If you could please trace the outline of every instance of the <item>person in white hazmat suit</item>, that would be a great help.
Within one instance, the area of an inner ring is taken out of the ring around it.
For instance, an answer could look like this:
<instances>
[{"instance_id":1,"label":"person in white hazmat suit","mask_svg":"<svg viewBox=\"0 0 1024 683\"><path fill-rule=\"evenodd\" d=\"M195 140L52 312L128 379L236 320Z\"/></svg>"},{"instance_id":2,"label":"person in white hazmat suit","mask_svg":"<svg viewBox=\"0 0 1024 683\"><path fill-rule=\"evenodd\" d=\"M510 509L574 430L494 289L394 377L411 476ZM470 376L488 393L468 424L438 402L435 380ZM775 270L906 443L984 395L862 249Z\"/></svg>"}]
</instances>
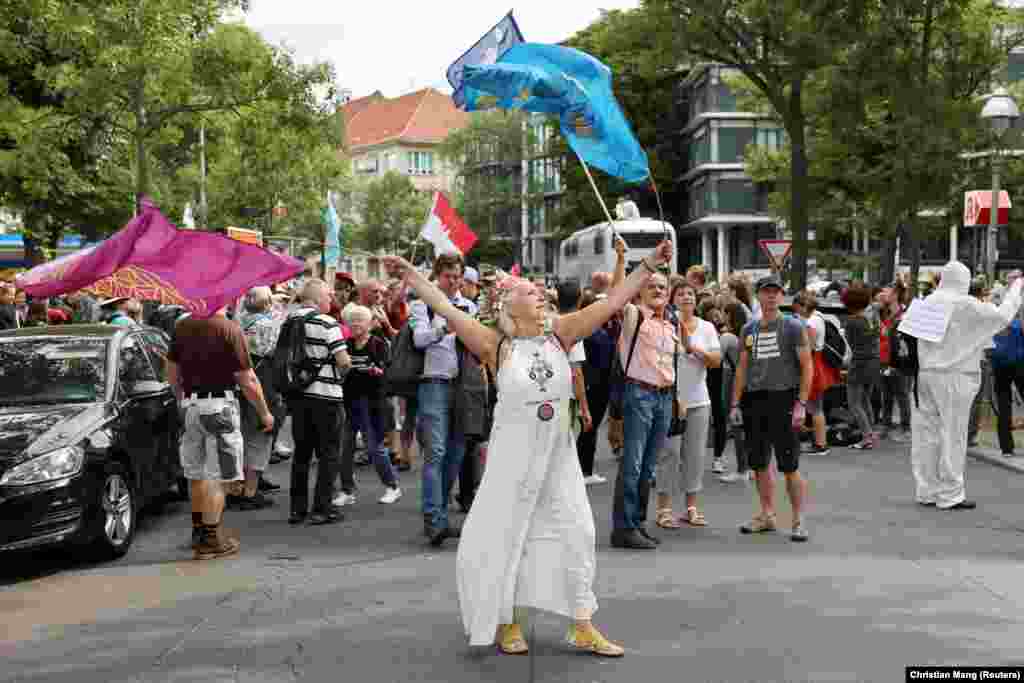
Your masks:
<instances>
[{"instance_id":1,"label":"person in white hazmat suit","mask_svg":"<svg viewBox=\"0 0 1024 683\"><path fill-rule=\"evenodd\" d=\"M900 329L910 334L915 323L921 324L923 317L930 317L933 323L927 326L941 339L936 342L926 340L917 335L919 367L917 399L912 404L912 468L916 486L916 499L919 504L947 509L974 509L976 504L966 498L964 473L966 458L968 423L972 402L980 387L981 378L980 363L983 350L992 344L992 338L1012 321L1021 304L1022 281L1019 270L1012 273L1000 307L968 296L971 277L969 269L959 261L951 261L944 267L938 289L923 301L930 306L912 306L906 315ZM949 318L944 330L933 322L948 312Z\"/></svg>"}]
</instances>

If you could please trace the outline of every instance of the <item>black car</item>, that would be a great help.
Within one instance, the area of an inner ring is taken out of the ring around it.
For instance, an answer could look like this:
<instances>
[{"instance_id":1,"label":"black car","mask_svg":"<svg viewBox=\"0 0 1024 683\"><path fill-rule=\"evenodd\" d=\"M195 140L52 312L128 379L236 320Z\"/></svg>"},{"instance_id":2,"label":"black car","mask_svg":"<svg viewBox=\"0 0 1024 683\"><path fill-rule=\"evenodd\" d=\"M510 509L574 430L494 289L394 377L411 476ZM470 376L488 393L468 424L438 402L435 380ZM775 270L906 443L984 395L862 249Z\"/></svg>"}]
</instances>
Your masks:
<instances>
[{"instance_id":1,"label":"black car","mask_svg":"<svg viewBox=\"0 0 1024 683\"><path fill-rule=\"evenodd\" d=\"M180 430L177 408L170 386L163 380L168 341L165 333L154 328L132 328L107 325L70 325L40 327L0 332L0 551L19 550L65 543L86 544L103 558L121 557L132 544L138 514L145 504L177 487L184 492L178 449Z\"/></svg>"}]
</instances>

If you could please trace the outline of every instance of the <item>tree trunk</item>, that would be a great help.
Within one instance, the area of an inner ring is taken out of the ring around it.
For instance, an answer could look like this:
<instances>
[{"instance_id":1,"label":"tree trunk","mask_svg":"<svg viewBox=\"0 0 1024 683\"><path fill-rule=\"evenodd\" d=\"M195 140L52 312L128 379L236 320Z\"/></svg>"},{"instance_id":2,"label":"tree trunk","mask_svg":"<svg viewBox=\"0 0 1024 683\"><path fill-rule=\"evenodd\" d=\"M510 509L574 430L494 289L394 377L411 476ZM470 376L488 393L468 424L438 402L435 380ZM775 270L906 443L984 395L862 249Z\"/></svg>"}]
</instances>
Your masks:
<instances>
[{"instance_id":1,"label":"tree trunk","mask_svg":"<svg viewBox=\"0 0 1024 683\"><path fill-rule=\"evenodd\" d=\"M136 209L140 211L143 197L149 193L150 187L149 169L145 141L148 130L148 123L145 105L145 89L144 80L140 77L135 86L134 99L135 129L136 175Z\"/></svg>"},{"instance_id":2,"label":"tree trunk","mask_svg":"<svg viewBox=\"0 0 1024 683\"><path fill-rule=\"evenodd\" d=\"M808 192L809 173L805 135L805 118L802 106L802 89L804 74L799 74L793 77L789 98L787 132L790 138L791 154L791 190L790 227L792 243L792 283L794 290L799 291L806 287L808 272L808 223L809 219Z\"/></svg>"},{"instance_id":3,"label":"tree trunk","mask_svg":"<svg viewBox=\"0 0 1024 683\"><path fill-rule=\"evenodd\" d=\"M920 227L918 218L913 214L916 212L910 212L907 217L906 229L904 230L906 248L910 255L910 278L909 287L912 297L916 297L918 290L918 281L921 263L921 254L919 236Z\"/></svg>"}]
</instances>

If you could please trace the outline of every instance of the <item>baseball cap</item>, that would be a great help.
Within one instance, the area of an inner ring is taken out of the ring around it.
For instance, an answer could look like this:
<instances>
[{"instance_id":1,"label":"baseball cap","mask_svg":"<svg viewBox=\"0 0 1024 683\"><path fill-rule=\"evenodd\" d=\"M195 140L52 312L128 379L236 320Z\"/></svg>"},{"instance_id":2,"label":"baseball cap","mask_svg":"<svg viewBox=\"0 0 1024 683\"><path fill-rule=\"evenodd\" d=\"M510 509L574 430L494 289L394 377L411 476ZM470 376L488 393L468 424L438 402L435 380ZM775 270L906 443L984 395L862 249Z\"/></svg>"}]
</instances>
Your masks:
<instances>
[{"instance_id":1,"label":"baseball cap","mask_svg":"<svg viewBox=\"0 0 1024 683\"><path fill-rule=\"evenodd\" d=\"M756 284L756 291L759 291L764 288L769 287L774 287L784 291L783 284L778 276L772 275L768 275L759 279Z\"/></svg>"},{"instance_id":2,"label":"baseball cap","mask_svg":"<svg viewBox=\"0 0 1024 683\"><path fill-rule=\"evenodd\" d=\"M475 284L479 284L480 278L478 271L472 267L465 267L463 275L463 280L467 282Z\"/></svg>"}]
</instances>

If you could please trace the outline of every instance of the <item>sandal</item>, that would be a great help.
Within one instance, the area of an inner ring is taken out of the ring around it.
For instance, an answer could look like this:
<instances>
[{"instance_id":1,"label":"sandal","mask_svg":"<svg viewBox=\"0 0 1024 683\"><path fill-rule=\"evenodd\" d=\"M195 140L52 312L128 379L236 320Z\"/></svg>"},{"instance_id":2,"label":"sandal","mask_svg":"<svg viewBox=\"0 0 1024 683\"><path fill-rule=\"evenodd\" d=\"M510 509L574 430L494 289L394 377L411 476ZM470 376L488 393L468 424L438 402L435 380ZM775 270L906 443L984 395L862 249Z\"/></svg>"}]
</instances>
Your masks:
<instances>
[{"instance_id":1,"label":"sandal","mask_svg":"<svg viewBox=\"0 0 1024 683\"><path fill-rule=\"evenodd\" d=\"M574 622L570 627L567 637L567 644L579 652L586 652L605 657L622 657L625 651L623 647L609 641L592 625L587 633L579 632Z\"/></svg>"},{"instance_id":2,"label":"sandal","mask_svg":"<svg viewBox=\"0 0 1024 683\"><path fill-rule=\"evenodd\" d=\"M513 655L524 654L528 652L528 647L519 624L514 623L499 626L500 634L499 648L503 653Z\"/></svg>"},{"instance_id":3,"label":"sandal","mask_svg":"<svg viewBox=\"0 0 1024 683\"><path fill-rule=\"evenodd\" d=\"M696 506L691 506L687 508L687 516L682 520L691 526L703 527L707 525L707 524L704 514L698 510Z\"/></svg>"},{"instance_id":4,"label":"sandal","mask_svg":"<svg viewBox=\"0 0 1024 683\"><path fill-rule=\"evenodd\" d=\"M671 508L662 508L656 511L656 524L659 528L668 529L678 529L682 527L679 521L674 516Z\"/></svg>"}]
</instances>

